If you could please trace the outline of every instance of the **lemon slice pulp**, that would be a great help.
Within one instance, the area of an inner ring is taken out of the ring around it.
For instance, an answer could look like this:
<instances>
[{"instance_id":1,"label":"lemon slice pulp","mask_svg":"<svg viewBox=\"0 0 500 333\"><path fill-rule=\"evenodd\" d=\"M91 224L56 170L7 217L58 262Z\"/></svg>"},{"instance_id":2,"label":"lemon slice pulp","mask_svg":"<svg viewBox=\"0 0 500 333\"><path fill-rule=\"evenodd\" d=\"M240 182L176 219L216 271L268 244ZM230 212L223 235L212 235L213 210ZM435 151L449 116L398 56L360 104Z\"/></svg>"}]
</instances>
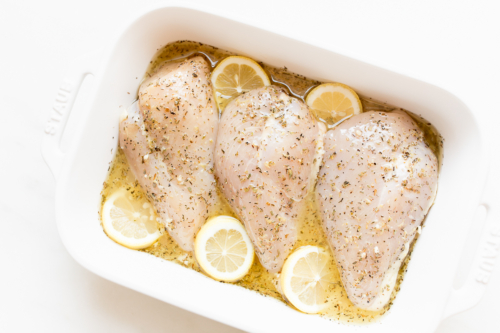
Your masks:
<instances>
[{"instance_id":1,"label":"lemon slice pulp","mask_svg":"<svg viewBox=\"0 0 500 333\"><path fill-rule=\"evenodd\" d=\"M329 291L333 286L334 280L334 267L331 256L328 252L321 248L316 246L304 246L297 250L288 257L283 267L280 279L281 288L287 300L299 310L306 313L317 313L323 310L327 305L327 299Z\"/></svg>"},{"instance_id":2,"label":"lemon slice pulp","mask_svg":"<svg viewBox=\"0 0 500 333\"><path fill-rule=\"evenodd\" d=\"M102 223L104 230L109 237L116 242L126 247L133 249L142 249L147 247L154 243L161 235L161 233L158 227L157 220L153 205L145 198L136 198L124 188L120 188L106 199L102 211Z\"/></svg>"},{"instance_id":3,"label":"lemon slice pulp","mask_svg":"<svg viewBox=\"0 0 500 333\"><path fill-rule=\"evenodd\" d=\"M314 88L306 97L306 104L310 107L317 117L325 121L327 124L332 125L347 117L358 114L362 112L362 107L361 102L357 94L349 86L339 83L325 83Z\"/></svg>"},{"instance_id":4,"label":"lemon slice pulp","mask_svg":"<svg viewBox=\"0 0 500 333\"><path fill-rule=\"evenodd\" d=\"M195 244L195 255L197 260L203 271L213 278L220 281L233 282L239 280L247 274L253 264L254 256L254 251L253 246L242 224L235 218L228 216L218 216L208 220L199 231L196 237Z\"/></svg>"},{"instance_id":5,"label":"lemon slice pulp","mask_svg":"<svg viewBox=\"0 0 500 333\"><path fill-rule=\"evenodd\" d=\"M237 96L248 91L270 85L270 81L268 76L259 64L250 58L239 56L231 56L221 61L212 72L211 79L215 94L215 97L220 110L223 111L228 103Z\"/></svg>"}]
</instances>

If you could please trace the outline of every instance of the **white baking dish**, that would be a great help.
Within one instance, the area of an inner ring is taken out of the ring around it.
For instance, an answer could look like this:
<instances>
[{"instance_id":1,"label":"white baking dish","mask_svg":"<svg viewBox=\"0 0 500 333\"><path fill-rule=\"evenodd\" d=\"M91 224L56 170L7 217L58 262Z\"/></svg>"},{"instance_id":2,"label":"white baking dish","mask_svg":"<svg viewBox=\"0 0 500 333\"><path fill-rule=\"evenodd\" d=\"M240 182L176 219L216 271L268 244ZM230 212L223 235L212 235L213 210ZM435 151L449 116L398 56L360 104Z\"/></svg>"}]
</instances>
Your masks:
<instances>
[{"instance_id":1,"label":"white baking dish","mask_svg":"<svg viewBox=\"0 0 500 333\"><path fill-rule=\"evenodd\" d=\"M292 332L332 331L339 332L365 331L372 332L432 332L442 318L475 305L484 291L489 271L477 255L469 277L461 290L454 290L452 286L469 228L475 223L474 227L481 228L493 221L493 209L481 195L487 172L487 148L473 113L455 96L437 87L325 49L211 13L209 9L200 10L182 5L163 5L140 14L106 52L86 55L75 62L59 91L47 126L42 149L43 155L57 180L56 201L56 218L61 237L67 249L80 264L102 277L169 303L247 331ZM216 282L196 272L147 254L127 249L111 241L102 230L98 216L101 188L117 145L119 114L132 102L140 80L156 50L167 43L184 39L198 41L249 56L276 66L286 65L290 70L322 81L336 81L348 84L362 94L411 110L432 122L444 137L444 164L441 171L437 200L426 221L424 231L416 245L403 285L390 312L378 323L364 326L344 325L314 316L302 314L277 301L236 286ZM65 155L60 150L60 139L83 77L87 72L96 75L89 103L77 117L82 120L74 134L74 143Z\"/></svg>"}]
</instances>

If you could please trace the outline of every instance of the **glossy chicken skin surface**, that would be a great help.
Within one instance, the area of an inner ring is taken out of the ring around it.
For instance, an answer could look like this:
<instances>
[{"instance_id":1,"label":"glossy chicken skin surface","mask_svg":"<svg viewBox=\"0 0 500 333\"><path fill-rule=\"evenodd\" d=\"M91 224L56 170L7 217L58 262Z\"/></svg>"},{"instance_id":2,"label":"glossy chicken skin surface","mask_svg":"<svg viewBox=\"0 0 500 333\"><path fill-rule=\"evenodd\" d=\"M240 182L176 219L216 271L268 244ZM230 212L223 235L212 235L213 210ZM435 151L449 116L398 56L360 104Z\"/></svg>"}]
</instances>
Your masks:
<instances>
[{"instance_id":1,"label":"glossy chicken skin surface","mask_svg":"<svg viewBox=\"0 0 500 333\"><path fill-rule=\"evenodd\" d=\"M325 135L323 163L318 178L316 196L326 235L337 261L343 284L351 301L360 308L371 310L379 310L388 302L397 277L397 272L419 227L432 204L437 191L438 165L437 158L424 141L423 133L409 116L400 110L392 112L368 112L357 115L343 122Z\"/></svg>"},{"instance_id":2,"label":"glossy chicken skin surface","mask_svg":"<svg viewBox=\"0 0 500 333\"><path fill-rule=\"evenodd\" d=\"M133 172L155 207L161 221L171 235L184 250L193 251L194 237L208 216L208 209L216 201L216 187L213 171L213 153L217 134L218 112L213 97L213 90L209 79L210 67L202 57L196 57L179 63L171 63L163 66L151 77L142 84L139 91L138 113L135 117L130 116L120 124L120 146L124 151Z\"/></svg>"},{"instance_id":3,"label":"glossy chicken skin surface","mask_svg":"<svg viewBox=\"0 0 500 333\"><path fill-rule=\"evenodd\" d=\"M315 178L319 160L316 156L321 147L320 126L311 114L306 105L297 99L289 96L281 88L270 86L251 91L238 97L229 103L222 115L219 127L215 155L215 170L221 190L231 206L244 223L262 265L271 273L279 272L297 237L296 223L301 206L300 202L306 195Z\"/></svg>"}]
</instances>

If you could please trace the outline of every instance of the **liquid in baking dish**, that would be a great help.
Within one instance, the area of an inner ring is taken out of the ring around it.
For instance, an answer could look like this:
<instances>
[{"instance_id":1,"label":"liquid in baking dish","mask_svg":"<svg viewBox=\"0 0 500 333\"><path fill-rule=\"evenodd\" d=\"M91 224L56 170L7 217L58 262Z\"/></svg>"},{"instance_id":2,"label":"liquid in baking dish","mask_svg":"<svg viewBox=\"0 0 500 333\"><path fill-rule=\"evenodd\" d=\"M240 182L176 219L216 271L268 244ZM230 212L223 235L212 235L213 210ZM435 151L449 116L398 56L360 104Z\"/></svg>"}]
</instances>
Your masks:
<instances>
[{"instance_id":1,"label":"liquid in baking dish","mask_svg":"<svg viewBox=\"0 0 500 333\"><path fill-rule=\"evenodd\" d=\"M300 205L297 209L296 228L296 238L289 250L292 251L306 245L314 245L330 251L327 238L323 229L320 215L317 209L315 192L304 189ZM213 68L223 59L232 54L212 47L193 42L177 42L168 45L159 52L150 65L145 80L156 74L159 69L173 63L178 64L184 60L200 56ZM367 311L353 305L347 296L338 271L334 270L330 288L331 294L328 299L328 306L321 314L327 317L348 321L361 322L371 321L386 312L390 306L390 302L379 311ZM289 72L284 68L276 68L261 64L276 88L264 88L273 89L278 98L283 94L293 97L299 102L303 101L309 91L320 83ZM103 204L110 195L119 188L125 188L137 198L143 200L146 196L131 170L123 151L119 150L111 168L110 173L103 190ZM283 299L279 285L279 277L274 274L275 268L268 266L267 271L259 261L255 261L249 272L240 280L234 283L242 286L279 299ZM158 241L143 251L174 261L196 270L200 270L193 255L183 250L166 232ZM237 214L219 192L220 183L215 189L214 200L208 207L207 218L222 215L241 217L241 211ZM422 131L421 139L429 146L436 156L441 156L440 138L431 125L424 120L412 115ZM389 112L396 111L397 108L374 101L368 98L360 97L364 112L375 111ZM399 287L406 264L409 259L409 254L404 260L397 277L398 281L391 295L393 299ZM340 125L329 122L324 116L318 120L331 130ZM295 173L286 171L287 179L293 179ZM347 188L353 184L345 184L346 181L341 184L341 188ZM358 135L354 130L354 138ZM332 147L324 147L327 151ZM145 155L140 158L142 163ZM327 156L332 156L334 150ZM254 98L259 99L259 94ZM364 205L370 204L365 201Z\"/></svg>"}]
</instances>

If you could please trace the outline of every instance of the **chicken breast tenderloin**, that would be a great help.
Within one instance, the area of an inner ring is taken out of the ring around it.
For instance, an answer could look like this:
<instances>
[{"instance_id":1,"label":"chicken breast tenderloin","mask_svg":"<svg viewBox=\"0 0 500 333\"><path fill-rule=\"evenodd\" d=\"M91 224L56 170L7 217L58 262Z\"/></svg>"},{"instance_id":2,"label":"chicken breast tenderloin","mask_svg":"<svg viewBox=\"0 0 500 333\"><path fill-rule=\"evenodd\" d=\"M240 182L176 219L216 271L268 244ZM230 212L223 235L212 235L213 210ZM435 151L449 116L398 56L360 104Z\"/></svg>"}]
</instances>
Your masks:
<instances>
[{"instance_id":1,"label":"chicken breast tenderloin","mask_svg":"<svg viewBox=\"0 0 500 333\"><path fill-rule=\"evenodd\" d=\"M424 141L423 133L411 118L405 112L395 111L393 112L366 112L353 117L345 121L326 134L324 140L325 152L316 190L316 196L327 238L337 261L343 284L351 301L358 307L369 310L379 310L388 302L396 281L399 268L408 251L408 247L432 204L437 191L438 169L438 159Z\"/></svg>"},{"instance_id":2,"label":"chicken breast tenderloin","mask_svg":"<svg viewBox=\"0 0 500 333\"><path fill-rule=\"evenodd\" d=\"M282 266L297 238L296 222L300 208L300 202L306 195L315 178L320 159L315 157L322 149L320 130L324 132L324 126L316 121L309 111L306 105L297 99L289 96L281 88L270 86L250 91L240 96L228 104L220 121L215 154L215 169L219 186L231 206L244 223L262 265L271 273L278 272Z\"/></svg>"},{"instance_id":3,"label":"chicken breast tenderloin","mask_svg":"<svg viewBox=\"0 0 500 333\"><path fill-rule=\"evenodd\" d=\"M213 174L213 152L217 135L218 113L213 97L213 90L209 79L210 67L202 57L196 57L179 63L170 63L163 66L151 77L142 84L139 91L138 114L131 115L120 124L120 144L137 179L156 209L160 219L170 234L185 251L193 251L194 237L208 216L208 208L216 202L216 186Z\"/></svg>"}]
</instances>

